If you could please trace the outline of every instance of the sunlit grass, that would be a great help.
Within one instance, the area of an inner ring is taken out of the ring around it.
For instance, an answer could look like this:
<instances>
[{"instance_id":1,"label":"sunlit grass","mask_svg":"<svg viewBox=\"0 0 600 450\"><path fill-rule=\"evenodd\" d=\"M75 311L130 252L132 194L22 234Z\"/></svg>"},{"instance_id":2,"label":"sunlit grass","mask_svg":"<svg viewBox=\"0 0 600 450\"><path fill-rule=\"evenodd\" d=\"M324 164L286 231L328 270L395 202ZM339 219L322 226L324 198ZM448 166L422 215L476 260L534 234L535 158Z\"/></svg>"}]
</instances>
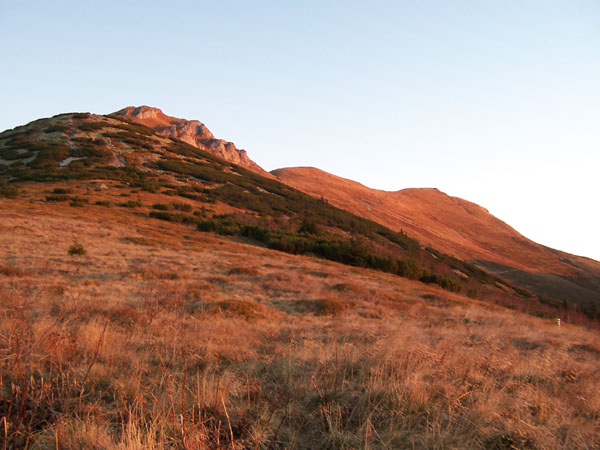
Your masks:
<instances>
[{"instance_id":1,"label":"sunlit grass","mask_svg":"<svg viewBox=\"0 0 600 450\"><path fill-rule=\"evenodd\" d=\"M600 341L597 334L566 324L559 329L553 320L544 320L485 304L433 287L387 274L259 248L197 232L184 225L148 220L127 209L87 205L81 208L43 202L42 193L24 189L32 201L0 200L0 395L0 440L9 448L234 448L359 449L466 448L597 448L600 444ZM75 240L87 250L83 255L68 253Z\"/></svg>"}]
</instances>

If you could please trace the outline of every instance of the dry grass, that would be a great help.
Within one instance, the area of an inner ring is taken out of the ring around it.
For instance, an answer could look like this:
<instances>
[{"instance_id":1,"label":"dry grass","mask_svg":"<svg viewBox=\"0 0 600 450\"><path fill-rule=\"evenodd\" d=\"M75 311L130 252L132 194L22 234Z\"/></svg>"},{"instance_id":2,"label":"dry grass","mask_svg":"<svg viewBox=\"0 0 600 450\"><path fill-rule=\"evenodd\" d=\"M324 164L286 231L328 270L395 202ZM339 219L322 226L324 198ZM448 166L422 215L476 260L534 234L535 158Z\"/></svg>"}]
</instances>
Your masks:
<instances>
[{"instance_id":1,"label":"dry grass","mask_svg":"<svg viewBox=\"0 0 600 450\"><path fill-rule=\"evenodd\" d=\"M265 449L270 448L453 449L591 449L600 447L600 336L566 323L560 330L555 323L484 304L425 285L378 272L355 269L320 260L283 254L191 232L188 227L144 219L129 211L92 205L81 208L32 202L0 199L0 442L7 448L69 448L146 449L178 448ZM87 254L73 258L67 251L75 238L85 247Z\"/></svg>"}]
</instances>

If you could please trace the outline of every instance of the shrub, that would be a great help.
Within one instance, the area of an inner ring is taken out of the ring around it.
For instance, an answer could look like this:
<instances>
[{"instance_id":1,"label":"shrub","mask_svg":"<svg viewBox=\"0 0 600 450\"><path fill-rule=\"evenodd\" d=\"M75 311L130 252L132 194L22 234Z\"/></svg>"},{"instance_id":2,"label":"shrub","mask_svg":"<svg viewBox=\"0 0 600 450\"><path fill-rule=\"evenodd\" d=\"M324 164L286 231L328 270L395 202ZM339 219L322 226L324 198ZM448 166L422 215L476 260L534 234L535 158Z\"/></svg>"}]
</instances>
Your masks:
<instances>
[{"instance_id":1,"label":"shrub","mask_svg":"<svg viewBox=\"0 0 600 450\"><path fill-rule=\"evenodd\" d=\"M317 224L312 220L308 219L304 219L298 230L299 233L304 233L316 235L319 234L319 230Z\"/></svg>"},{"instance_id":2,"label":"shrub","mask_svg":"<svg viewBox=\"0 0 600 450\"><path fill-rule=\"evenodd\" d=\"M188 215L179 213L173 213L166 211L152 211L149 213L149 217L176 223L197 223L197 219L193 216Z\"/></svg>"},{"instance_id":3,"label":"shrub","mask_svg":"<svg viewBox=\"0 0 600 450\"><path fill-rule=\"evenodd\" d=\"M462 286L460 282L455 278L450 276L433 273L427 273L420 277L420 281L429 284L436 284L446 290L453 292L459 292Z\"/></svg>"},{"instance_id":4,"label":"shrub","mask_svg":"<svg viewBox=\"0 0 600 450\"><path fill-rule=\"evenodd\" d=\"M99 130L110 126L110 124L106 122L85 122L87 123L82 123L79 127L80 131L90 132Z\"/></svg>"},{"instance_id":5,"label":"shrub","mask_svg":"<svg viewBox=\"0 0 600 450\"><path fill-rule=\"evenodd\" d=\"M190 212L192 211L192 207L191 205L187 203L182 203L174 202L169 205L171 206L176 210L184 212Z\"/></svg>"},{"instance_id":6,"label":"shrub","mask_svg":"<svg viewBox=\"0 0 600 450\"><path fill-rule=\"evenodd\" d=\"M123 203L119 203L118 206L130 208L141 207L142 205L142 203L138 201L129 200L129 201Z\"/></svg>"},{"instance_id":7,"label":"shrub","mask_svg":"<svg viewBox=\"0 0 600 450\"><path fill-rule=\"evenodd\" d=\"M8 266L0 265L0 275L3 275L9 277L21 277L27 275L27 272L13 266Z\"/></svg>"},{"instance_id":8,"label":"shrub","mask_svg":"<svg viewBox=\"0 0 600 450\"><path fill-rule=\"evenodd\" d=\"M76 241L75 240L71 246L70 246L68 251L69 255L84 255L87 253L83 245Z\"/></svg>"},{"instance_id":9,"label":"shrub","mask_svg":"<svg viewBox=\"0 0 600 450\"><path fill-rule=\"evenodd\" d=\"M17 187L13 186L0 186L0 196L3 197L10 199L16 199L18 195L18 191Z\"/></svg>"},{"instance_id":10,"label":"shrub","mask_svg":"<svg viewBox=\"0 0 600 450\"><path fill-rule=\"evenodd\" d=\"M70 128L67 124L58 123L57 124L47 127L44 131L44 133L48 133L59 132L64 133L70 130Z\"/></svg>"},{"instance_id":11,"label":"shrub","mask_svg":"<svg viewBox=\"0 0 600 450\"><path fill-rule=\"evenodd\" d=\"M88 201L86 198L80 197L72 197L70 201L70 206L75 207L81 207L88 203Z\"/></svg>"},{"instance_id":12,"label":"shrub","mask_svg":"<svg viewBox=\"0 0 600 450\"><path fill-rule=\"evenodd\" d=\"M0 158L9 161L20 159L24 158L24 154L23 154L15 149L7 148L5 148L0 151Z\"/></svg>"},{"instance_id":13,"label":"shrub","mask_svg":"<svg viewBox=\"0 0 600 450\"><path fill-rule=\"evenodd\" d=\"M73 192L72 189L68 188L55 188L53 191L54 194L70 194Z\"/></svg>"},{"instance_id":14,"label":"shrub","mask_svg":"<svg viewBox=\"0 0 600 450\"><path fill-rule=\"evenodd\" d=\"M423 274L423 269L420 264L413 259L407 258L409 259L398 260L398 269L396 273L401 276L411 279L419 279Z\"/></svg>"},{"instance_id":15,"label":"shrub","mask_svg":"<svg viewBox=\"0 0 600 450\"><path fill-rule=\"evenodd\" d=\"M70 200L71 196L64 194L52 194L50 195L46 195L45 200L46 198L46 202L61 202L65 201Z\"/></svg>"},{"instance_id":16,"label":"shrub","mask_svg":"<svg viewBox=\"0 0 600 450\"><path fill-rule=\"evenodd\" d=\"M134 187L140 187L141 190L153 193L155 193L160 189L161 185L159 180L153 179L149 179L140 183L136 186Z\"/></svg>"}]
</instances>

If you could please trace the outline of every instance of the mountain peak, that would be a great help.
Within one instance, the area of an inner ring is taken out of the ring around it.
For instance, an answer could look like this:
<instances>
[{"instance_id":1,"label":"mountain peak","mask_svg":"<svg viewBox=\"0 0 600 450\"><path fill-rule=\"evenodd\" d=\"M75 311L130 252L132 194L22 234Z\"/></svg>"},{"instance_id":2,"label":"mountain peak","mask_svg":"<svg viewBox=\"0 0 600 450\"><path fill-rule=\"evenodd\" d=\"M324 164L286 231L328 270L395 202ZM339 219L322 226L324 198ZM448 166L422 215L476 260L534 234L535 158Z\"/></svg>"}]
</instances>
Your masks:
<instances>
[{"instance_id":1,"label":"mountain peak","mask_svg":"<svg viewBox=\"0 0 600 450\"><path fill-rule=\"evenodd\" d=\"M159 125L168 125L173 119L177 120L176 118L165 115L161 109L145 105L139 106L128 106L110 115L119 116L132 120L140 122L150 123L152 127Z\"/></svg>"},{"instance_id":2,"label":"mountain peak","mask_svg":"<svg viewBox=\"0 0 600 450\"><path fill-rule=\"evenodd\" d=\"M249 158L246 151L238 148L232 143L221 139L217 139L203 123L197 120L189 120L166 115L161 109L145 105L140 106L129 106L109 115L120 117L148 126L163 135L176 138L196 147L209 152L228 161L246 168L267 177L273 177L268 173Z\"/></svg>"}]
</instances>

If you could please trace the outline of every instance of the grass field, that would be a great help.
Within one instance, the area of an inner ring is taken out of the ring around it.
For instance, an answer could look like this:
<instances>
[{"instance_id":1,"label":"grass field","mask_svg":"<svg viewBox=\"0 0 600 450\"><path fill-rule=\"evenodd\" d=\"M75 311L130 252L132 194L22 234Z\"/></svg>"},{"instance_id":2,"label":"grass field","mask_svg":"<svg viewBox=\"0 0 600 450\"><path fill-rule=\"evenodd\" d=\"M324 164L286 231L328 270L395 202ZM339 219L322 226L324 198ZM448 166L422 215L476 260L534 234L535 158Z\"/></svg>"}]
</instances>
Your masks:
<instances>
[{"instance_id":1,"label":"grass field","mask_svg":"<svg viewBox=\"0 0 600 450\"><path fill-rule=\"evenodd\" d=\"M129 449L163 448L278 449L403 449L422 448L551 449L598 448L600 444L600 340L598 334L565 323L560 330L553 319L542 319L483 303L429 285L380 272L346 266L314 258L284 254L244 243L241 238L224 238L196 231L189 226L145 218L134 209L96 204L93 198L83 207L63 202L46 202L37 188L26 188L17 199L0 199L0 448ZM120 197L104 193L103 201L114 205ZM78 245L84 252L69 252Z\"/></svg>"}]
</instances>

